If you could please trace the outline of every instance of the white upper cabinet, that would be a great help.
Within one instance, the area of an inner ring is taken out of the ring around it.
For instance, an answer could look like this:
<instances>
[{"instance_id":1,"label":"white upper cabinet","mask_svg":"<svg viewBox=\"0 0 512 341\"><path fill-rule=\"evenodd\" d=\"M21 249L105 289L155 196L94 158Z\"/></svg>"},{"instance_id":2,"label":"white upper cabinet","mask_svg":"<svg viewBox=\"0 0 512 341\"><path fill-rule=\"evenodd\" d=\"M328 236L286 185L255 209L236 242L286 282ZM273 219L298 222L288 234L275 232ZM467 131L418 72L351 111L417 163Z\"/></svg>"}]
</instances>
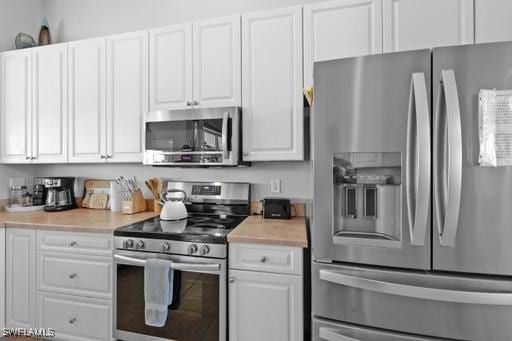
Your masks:
<instances>
[{"instance_id":1,"label":"white upper cabinet","mask_svg":"<svg viewBox=\"0 0 512 341\"><path fill-rule=\"evenodd\" d=\"M182 24L173 26L150 30L150 62L150 111L158 110L188 108L187 103L191 103L193 99L192 78L192 24Z\"/></svg>"},{"instance_id":2,"label":"white upper cabinet","mask_svg":"<svg viewBox=\"0 0 512 341\"><path fill-rule=\"evenodd\" d=\"M303 83L302 70L302 7L291 7L242 15L242 75L243 141L243 160L248 161L303 160L304 156L304 143L303 100L302 87Z\"/></svg>"},{"instance_id":3,"label":"white upper cabinet","mask_svg":"<svg viewBox=\"0 0 512 341\"><path fill-rule=\"evenodd\" d=\"M381 0L333 0L335 1L321 2L304 5L304 88L313 86L313 62L371 54L382 53L382 5Z\"/></svg>"},{"instance_id":4,"label":"white upper cabinet","mask_svg":"<svg viewBox=\"0 0 512 341\"><path fill-rule=\"evenodd\" d=\"M106 154L106 44L105 37L69 43L68 52L69 82L68 86L69 92L68 100L69 126L69 162L103 162Z\"/></svg>"},{"instance_id":5,"label":"white upper cabinet","mask_svg":"<svg viewBox=\"0 0 512 341\"><path fill-rule=\"evenodd\" d=\"M33 162L38 163L63 163L67 162L68 129L67 122L67 45L63 44L34 48L32 58L33 70L32 74L33 78L32 85L33 83L32 100L33 105L32 122L32 154Z\"/></svg>"},{"instance_id":6,"label":"white upper cabinet","mask_svg":"<svg viewBox=\"0 0 512 341\"><path fill-rule=\"evenodd\" d=\"M224 18L219 18L194 22L193 27L193 63L194 105L201 107L241 106L241 38L240 15Z\"/></svg>"},{"instance_id":7,"label":"white upper cabinet","mask_svg":"<svg viewBox=\"0 0 512 341\"><path fill-rule=\"evenodd\" d=\"M478 43L494 42L499 41L508 41L512 40L512 21L509 16L512 12L512 1L508 0L475 0L475 42Z\"/></svg>"},{"instance_id":8,"label":"white upper cabinet","mask_svg":"<svg viewBox=\"0 0 512 341\"><path fill-rule=\"evenodd\" d=\"M142 162L144 143L143 135L144 131L144 119L148 109L148 31L141 31L107 37L107 152L106 157L109 162Z\"/></svg>"},{"instance_id":9,"label":"white upper cabinet","mask_svg":"<svg viewBox=\"0 0 512 341\"><path fill-rule=\"evenodd\" d=\"M31 50L22 50L3 53L1 57L1 133L2 137L1 146L2 163L20 163L31 162L31 150L32 136L31 132L32 96L31 97L32 85L31 73L32 65Z\"/></svg>"},{"instance_id":10,"label":"white upper cabinet","mask_svg":"<svg viewBox=\"0 0 512 341\"><path fill-rule=\"evenodd\" d=\"M240 15L227 17L211 19L156 29L150 31L150 110L157 110L180 109L194 107L241 106L241 60Z\"/></svg>"},{"instance_id":11,"label":"white upper cabinet","mask_svg":"<svg viewBox=\"0 0 512 341\"><path fill-rule=\"evenodd\" d=\"M400 51L443 46L474 43L474 11L473 0L383 0L384 52Z\"/></svg>"}]
</instances>

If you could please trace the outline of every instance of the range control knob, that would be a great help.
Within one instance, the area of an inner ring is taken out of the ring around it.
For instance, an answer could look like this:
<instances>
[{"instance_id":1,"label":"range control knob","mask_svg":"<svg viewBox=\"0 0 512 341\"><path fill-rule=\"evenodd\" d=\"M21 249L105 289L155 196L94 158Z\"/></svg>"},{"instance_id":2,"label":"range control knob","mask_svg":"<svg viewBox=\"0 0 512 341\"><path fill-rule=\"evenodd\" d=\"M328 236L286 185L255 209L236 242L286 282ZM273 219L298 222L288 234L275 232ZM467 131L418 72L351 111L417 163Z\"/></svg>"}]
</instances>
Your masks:
<instances>
[{"instance_id":1,"label":"range control knob","mask_svg":"<svg viewBox=\"0 0 512 341\"><path fill-rule=\"evenodd\" d=\"M196 244L193 244L189 245L187 250L188 254L195 254L198 250L198 248Z\"/></svg>"},{"instance_id":2,"label":"range control knob","mask_svg":"<svg viewBox=\"0 0 512 341\"><path fill-rule=\"evenodd\" d=\"M144 242L142 240L138 240L136 244L136 249L140 249L144 248Z\"/></svg>"},{"instance_id":3,"label":"range control knob","mask_svg":"<svg viewBox=\"0 0 512 341\"><path fill-rule=\"evenodd\" d=\"M132 248L133 248L134 243L132 239L128 239L123 241L123 248L127 249Z\"/></svg>"},{"instance_id":4,"label":"range control knob","mask_svg":"<svg viewBox=\"0 0 512 341\"><path fill-rule=\"evenodd\" d=\"M210 250L209 246L205 245L201 246L201 247L199 251L200 255L204 256L208 254Z\"/></svg>"},{"instance_id":5,"label":"range control knob","mask_svg":"<svg viewBox=\"0 0 512 341\"><path fill-rule=\"evenodd\" d=\"M172 246L168 243L170 242L163 242L162 245L162 251L169 251L171 247Z\"/></svg>"}]
</instances>

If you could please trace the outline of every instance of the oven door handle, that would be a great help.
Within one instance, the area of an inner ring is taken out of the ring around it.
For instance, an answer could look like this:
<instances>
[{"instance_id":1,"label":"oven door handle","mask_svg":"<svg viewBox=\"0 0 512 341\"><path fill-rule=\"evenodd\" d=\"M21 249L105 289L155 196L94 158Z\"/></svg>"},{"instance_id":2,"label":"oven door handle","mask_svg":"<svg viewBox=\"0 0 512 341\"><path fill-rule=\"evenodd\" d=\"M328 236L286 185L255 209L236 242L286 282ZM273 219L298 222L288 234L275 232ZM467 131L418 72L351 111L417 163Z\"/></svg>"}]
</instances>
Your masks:
<instances>
[{"instance_id":1,"label":"oven door handle","mask_svg":"<svg viewBox=\"0 0 512 341\"><path fill-rule=\"evenodd\" d=\"M182 271L194 271L198 272L215 271L220 271L220 264L207 264L181 263L177 263L173 262L171 266L172 269ZM120 255L114 255L114 258L119 261L123 264L138 266L145 266L146 262L145 259L129 257Z\"/></svg>"}]
</instances>

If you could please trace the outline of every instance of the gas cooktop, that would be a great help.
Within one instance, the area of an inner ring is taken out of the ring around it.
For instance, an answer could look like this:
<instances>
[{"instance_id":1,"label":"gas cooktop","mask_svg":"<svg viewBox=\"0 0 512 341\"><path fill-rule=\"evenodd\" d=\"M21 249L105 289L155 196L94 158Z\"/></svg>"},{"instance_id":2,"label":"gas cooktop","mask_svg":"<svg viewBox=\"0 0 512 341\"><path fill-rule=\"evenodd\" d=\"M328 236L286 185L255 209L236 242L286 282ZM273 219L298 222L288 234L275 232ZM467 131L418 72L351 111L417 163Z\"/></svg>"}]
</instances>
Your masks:
<instances>
[{"instance_id":1,"label":"gas cooktop","mask_svg":"<svg viewBox=\"0 0 512 341\"><path fill-rule=\"evenodd\" d=\"M145 238L186 241L190 242L223 244L226 243L226 236L247 217L245 216L217 215L208 215L192 214L186 219L178 221L166 221L159 218L153 218L131 225L114 230L114 236L120 236L138 238Z\"/></svg>"}]
</instances>

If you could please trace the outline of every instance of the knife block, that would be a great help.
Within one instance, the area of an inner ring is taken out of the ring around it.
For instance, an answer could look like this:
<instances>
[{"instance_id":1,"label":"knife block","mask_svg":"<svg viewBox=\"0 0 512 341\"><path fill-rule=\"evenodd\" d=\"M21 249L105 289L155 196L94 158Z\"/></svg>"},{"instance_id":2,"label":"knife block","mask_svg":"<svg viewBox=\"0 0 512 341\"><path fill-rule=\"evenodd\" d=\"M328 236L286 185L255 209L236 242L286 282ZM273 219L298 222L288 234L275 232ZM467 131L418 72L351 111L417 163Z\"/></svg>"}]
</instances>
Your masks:
<instances>
[{"instance_id":1,"label":"knife block","mask_svg":"<svg viewBox=\"0 0 512 341\"><path fill-rule=\"evenodd\" d=\"M136 189L132 194L132 196L131 200L123 200L122 203L122 207L121 212L124 214L134 214L140 212L146 211L147 207L146 202L144 198L140 189Z\"/></svg>"}]
</instances>

